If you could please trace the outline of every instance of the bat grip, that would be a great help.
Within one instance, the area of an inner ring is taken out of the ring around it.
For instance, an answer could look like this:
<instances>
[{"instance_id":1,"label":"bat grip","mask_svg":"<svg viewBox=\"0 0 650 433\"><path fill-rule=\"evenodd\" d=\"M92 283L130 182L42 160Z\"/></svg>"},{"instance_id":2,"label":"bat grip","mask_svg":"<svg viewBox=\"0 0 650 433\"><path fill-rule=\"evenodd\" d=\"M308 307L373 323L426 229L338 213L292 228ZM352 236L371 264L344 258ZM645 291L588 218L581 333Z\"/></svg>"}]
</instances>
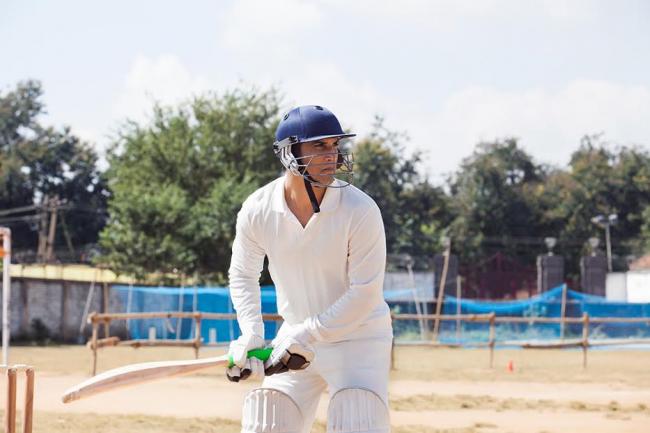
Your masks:
<instances>
[{"instance_id":1,"label":"bat grip","mask_svg":"<svg viewBox=\"0 0 650 433\"><path fill-rule=\"evenodd\" d=\"M248 359L253 357L258 359L262 361L267 361L270 356L273 350L272 348L262 348L258 349L249 350L247 354ZM232 356L229 356L228 369L235 365L233 361Z\"/></svg>"}]
</instances>

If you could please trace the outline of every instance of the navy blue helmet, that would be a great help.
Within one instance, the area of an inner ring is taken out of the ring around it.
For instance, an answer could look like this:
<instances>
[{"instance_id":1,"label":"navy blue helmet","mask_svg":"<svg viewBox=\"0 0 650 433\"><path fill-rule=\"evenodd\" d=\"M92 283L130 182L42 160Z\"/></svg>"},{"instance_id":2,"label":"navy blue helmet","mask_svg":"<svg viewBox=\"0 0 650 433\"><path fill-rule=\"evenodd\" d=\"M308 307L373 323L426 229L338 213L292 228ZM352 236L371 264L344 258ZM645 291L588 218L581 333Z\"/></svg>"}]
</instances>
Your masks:
<instances>
[{"instance_id":1,"label":"navy blue helmet","mask_svg":"<svg viewBox=\"0 0 650 433\"><path fill-rule=\"evenodd\" d=\"M312 155L297 155L295 144L331 138L339 138L339 144L356 135L352 133L345 133L335 115L327 109L318 105L299 106L286 113L280 122L276 131L276 140L272 147L284 166L294 174L302 176L311 183L317 183L307 173L307 169ZM352 156L339 146L338 164L339 174L352 175Z\"/></svg>"}]
</instances>

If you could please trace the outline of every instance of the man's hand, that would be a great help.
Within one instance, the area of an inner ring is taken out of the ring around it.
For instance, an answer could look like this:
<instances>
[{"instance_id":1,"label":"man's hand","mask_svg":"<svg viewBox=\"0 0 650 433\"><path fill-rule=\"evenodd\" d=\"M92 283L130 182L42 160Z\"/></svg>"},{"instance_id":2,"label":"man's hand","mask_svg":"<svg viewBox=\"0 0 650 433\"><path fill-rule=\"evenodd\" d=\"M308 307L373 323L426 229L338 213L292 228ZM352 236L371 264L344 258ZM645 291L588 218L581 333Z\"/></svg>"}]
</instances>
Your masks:
<instances>
[{"instance_id":1,"label":"man's hand","mask_svg":"<svg viewBox=\"0 0 650 433\"><path fill-rule=\"evenodd\" d=\"M269 375L281 373L291 370L299 370L307 368L310 364L314 357L314 352L311 344L315 339L305 328L303 324L289 327L287 332L281 332L282 335L273 340L272 344L273 350L269 358L264 365L264 369L265 375ZM290 326L286 324L283 326Z\"/></svg>"},{"instance_id":2,"label":"man's hand","mask_svg":"<svg viewBox=\"0 0 650 433\"><path fill-rule=\"evenodd\" d=\"M248 351L264 347L265 342L260 336L252 334L250 335L241 335L238 339L231 342L228 354L233 359L234 366L226 370L227 379L233 382L238 382L252 377L261 380L264 376L264 362L256 358L247 358Z\"/></svg>"}]
</instances>

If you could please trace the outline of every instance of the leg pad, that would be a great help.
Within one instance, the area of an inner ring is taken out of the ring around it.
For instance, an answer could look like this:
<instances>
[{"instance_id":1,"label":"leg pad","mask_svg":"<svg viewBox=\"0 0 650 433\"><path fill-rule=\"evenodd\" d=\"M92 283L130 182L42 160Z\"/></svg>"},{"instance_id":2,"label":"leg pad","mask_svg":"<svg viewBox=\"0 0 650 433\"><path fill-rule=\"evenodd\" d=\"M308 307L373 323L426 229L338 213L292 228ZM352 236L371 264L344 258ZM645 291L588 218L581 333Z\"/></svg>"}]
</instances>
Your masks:
<instances>
[{"instance_id":1,"label":"leg pad","mask_svg":"<svg viewBox=\"0 0 650 433\"><path fill-rule=\"evenodd\" d=\"M244 401L242 419L242 433L300 433L303 426L303 418L300 410L294 401L286 394L278 390L267 388L260 388L251 391L246 396Z\"/></svg>"},{"instance_id":2,"label":"leg pad","mask_svg":"<svg viewBox=\"0 0 650 433\"><path fill-rule=\"evenodd\" d=\"M339 391L331 398L328 411L327 433L390 433L390 425L388 408L384 402L378 395L371 391L357 388L347 388Z\"/></svg>"}]
</instances>

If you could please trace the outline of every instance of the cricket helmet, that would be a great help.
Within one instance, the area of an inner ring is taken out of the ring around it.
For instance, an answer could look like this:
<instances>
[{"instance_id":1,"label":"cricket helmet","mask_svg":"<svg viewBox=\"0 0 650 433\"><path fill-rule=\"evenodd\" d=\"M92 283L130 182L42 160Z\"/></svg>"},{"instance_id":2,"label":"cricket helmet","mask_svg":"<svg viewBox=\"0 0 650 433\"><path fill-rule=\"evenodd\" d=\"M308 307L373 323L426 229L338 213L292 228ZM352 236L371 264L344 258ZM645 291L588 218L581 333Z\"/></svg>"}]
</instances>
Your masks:
<instances>
[{"instance_id":1,"label":"cricket helmet","mask_svg":"<svg viewBox=\"0 0 650 433\"><path fill-rule=\"evenodd\" d=\"M347 152L344 145L348 140L357 134L345 133L335 115L327 109L318 105L308 105L294 108L283 116L276 131L276 140L273 145L274 152L278 156L284 167L296 175L301 176L310 183L318 186L327 187L332 185L322 184L313 179L307 172L307 168L310 166L313 155L298 155L298 145L301 143L321 140L331 138L339 138L339 144L337 162L337 175L345 175L351 177L353 173L353 162L351 153ZM343 182L343 186L347 186L351 182Z\"/></svg>"}]
</instances>

